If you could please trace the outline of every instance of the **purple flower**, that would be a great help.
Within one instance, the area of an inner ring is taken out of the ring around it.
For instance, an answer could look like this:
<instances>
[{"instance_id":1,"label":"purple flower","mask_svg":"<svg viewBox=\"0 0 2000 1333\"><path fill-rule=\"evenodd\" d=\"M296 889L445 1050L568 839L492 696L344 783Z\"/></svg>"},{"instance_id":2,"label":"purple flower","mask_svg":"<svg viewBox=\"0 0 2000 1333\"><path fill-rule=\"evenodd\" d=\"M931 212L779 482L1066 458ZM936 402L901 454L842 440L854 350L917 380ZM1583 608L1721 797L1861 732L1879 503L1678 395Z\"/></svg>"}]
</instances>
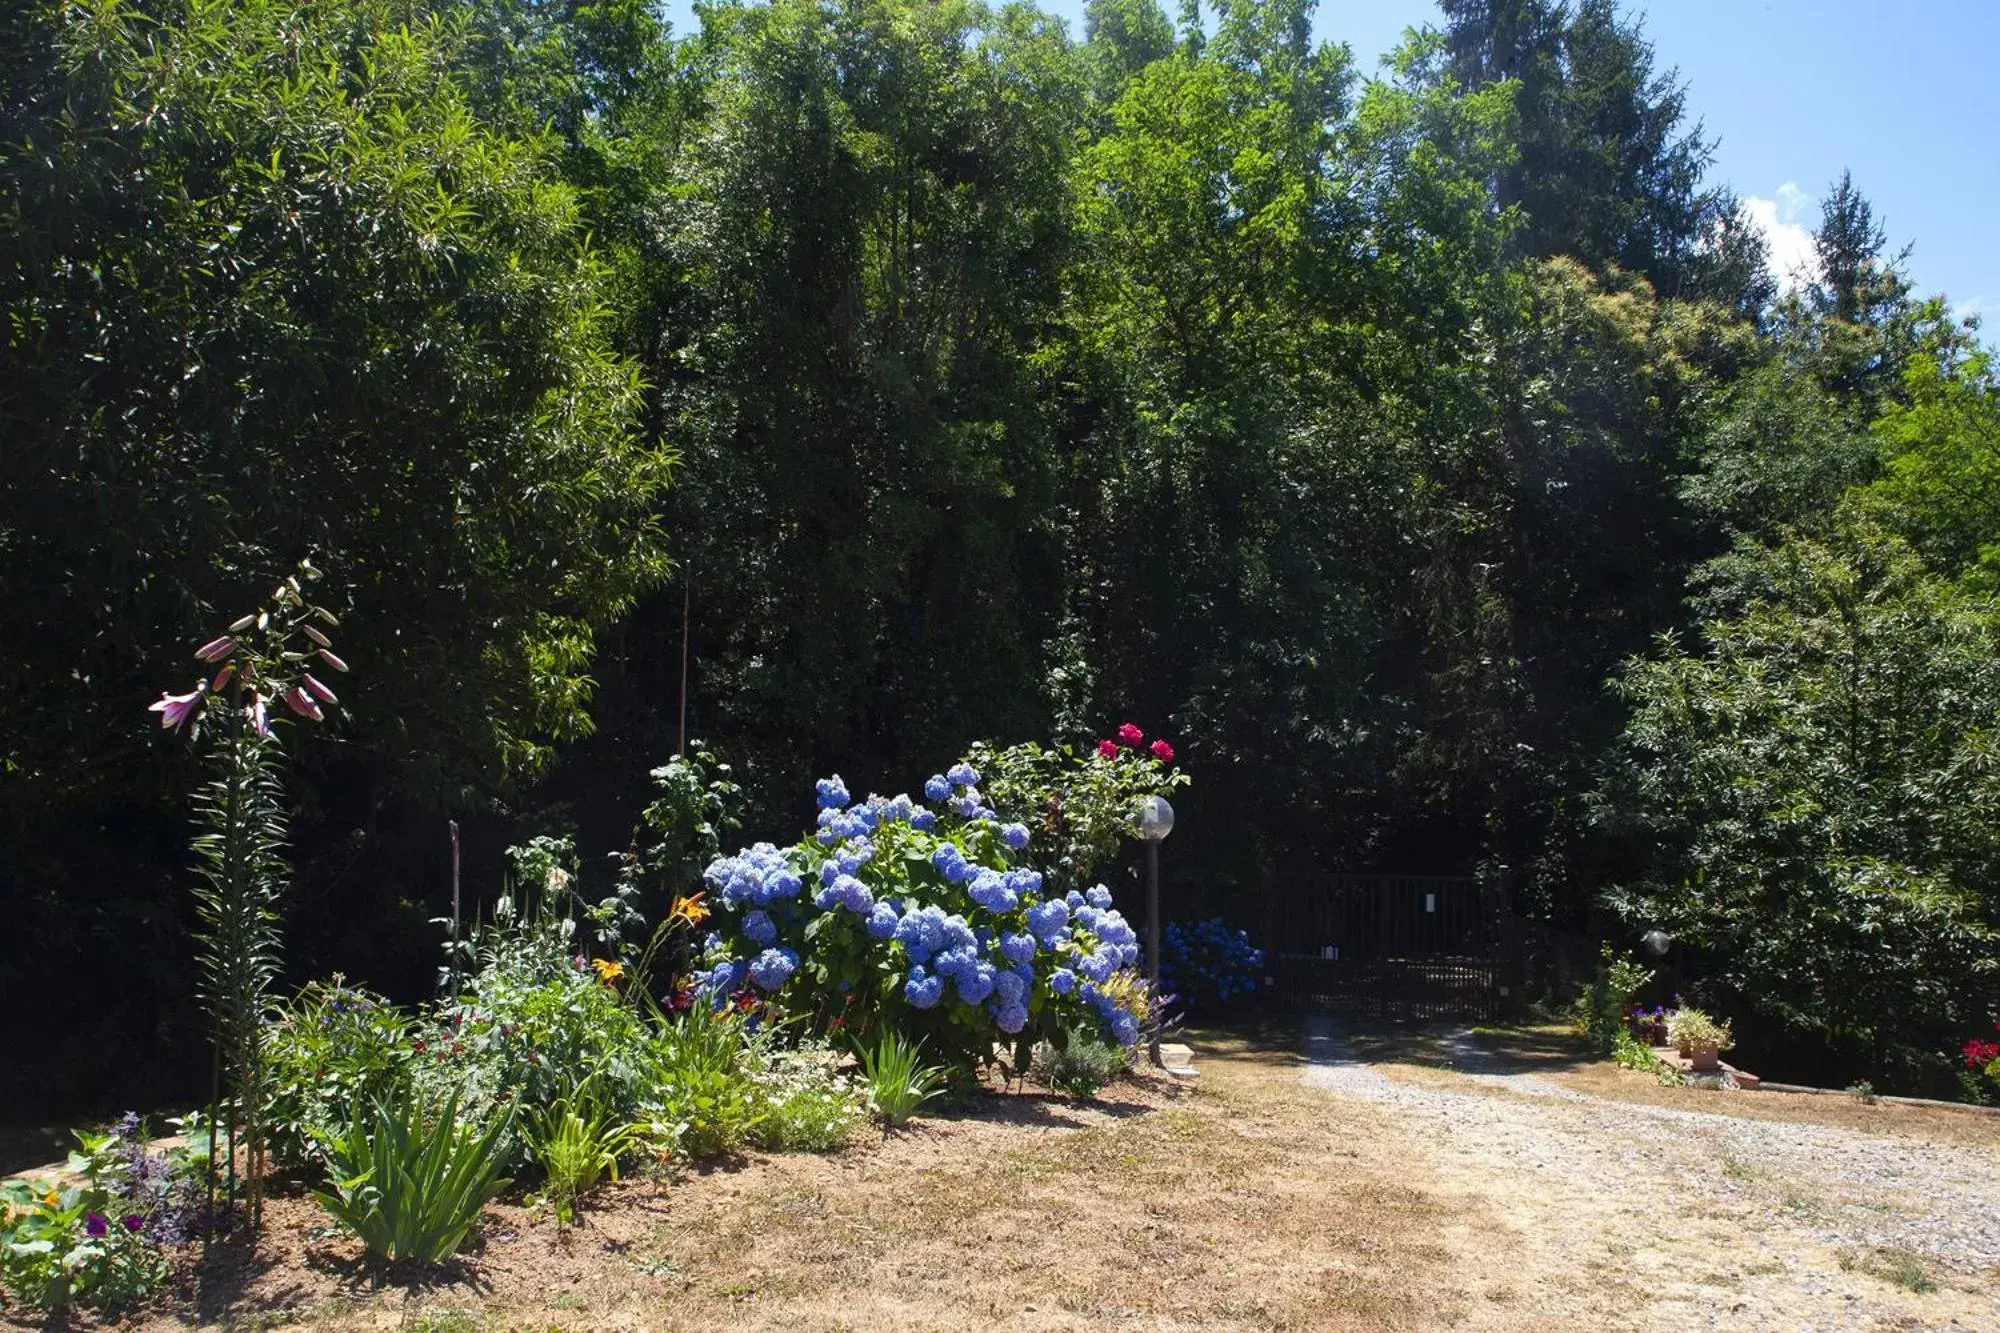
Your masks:
<instances>
[{"instance_id":1,"label":"purple flower","mask_svg":"<svg viewBox=\"0 0 2000 1333\"><path fill-rule=\"evenodd\" d=\"M91 1210L86 1217L86 1232L88 1236L95 1238L102 1238L108 1233L109 1227L108 1220L101 1214Z\"/></svg>"},{"instance_id":2,"label":"purple flower","mask_svg":"<svg viewBox=\"0 0 2000 1333\"><path fill-rule=\"evenodd\" d=\"M140 1214L128 1214L122 1220L124 1225L128 1232L137 1233L143 1229L145 1220Z\"/></svg>"},{"instance_id":3,"label":"purple flower","mask_svg":"<svg viewBox=\"0 0 2000 1333\"><path fill-rule=\"evenodd\" d=\"M148 711L160 712L162 729L176 730L195 713L205 692L205 685L199 682L193 692L177 695L163 692L161 698L149 707Z\"/></svg>"}]
</instances>

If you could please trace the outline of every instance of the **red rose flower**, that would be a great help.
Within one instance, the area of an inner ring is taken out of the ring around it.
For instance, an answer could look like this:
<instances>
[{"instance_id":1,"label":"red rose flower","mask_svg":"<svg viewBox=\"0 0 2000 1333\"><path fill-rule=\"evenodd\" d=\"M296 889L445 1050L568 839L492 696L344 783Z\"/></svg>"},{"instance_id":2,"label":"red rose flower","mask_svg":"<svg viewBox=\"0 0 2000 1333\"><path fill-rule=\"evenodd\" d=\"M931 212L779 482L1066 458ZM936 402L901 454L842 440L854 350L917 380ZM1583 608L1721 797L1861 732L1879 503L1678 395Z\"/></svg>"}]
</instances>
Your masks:
<instances>
[{"instance_id":1,"label":"red rose flower","mask_svg":"<svg viewBox=\"0 0 2000 1333\"><path fill-rule=\"evenodd\" d=\"M1107 759L1115 758L1118 752L1118 746L1113 740L1105 739L1099 742L1097 746L1097 752L1099 756Z\"/></svg>"},{"instance_id":2,"label":"red rose flower","mask_svg":"<svg viewBox=\"0 0 2000 1333\"><path fill-rule=\"evenodd\" d=\"M1119 740L1128 746L1137 747L1144 742L1144 734L1135 724L1128 722L1120 726L1117 733Z\"/></svg>"},{"instance_id":3,"label":"red rose flower","mask_svg":"<svg viewBox=\"0 0 2000 1333\"><path fill-rule=\"evenodd\" d=\"M1164 763L1169 763L1173 761L1175 752L1169 743L1162 739L1156 739L1150 747L1151 754L1157 759Z\"/></svg>"}]
</instances>

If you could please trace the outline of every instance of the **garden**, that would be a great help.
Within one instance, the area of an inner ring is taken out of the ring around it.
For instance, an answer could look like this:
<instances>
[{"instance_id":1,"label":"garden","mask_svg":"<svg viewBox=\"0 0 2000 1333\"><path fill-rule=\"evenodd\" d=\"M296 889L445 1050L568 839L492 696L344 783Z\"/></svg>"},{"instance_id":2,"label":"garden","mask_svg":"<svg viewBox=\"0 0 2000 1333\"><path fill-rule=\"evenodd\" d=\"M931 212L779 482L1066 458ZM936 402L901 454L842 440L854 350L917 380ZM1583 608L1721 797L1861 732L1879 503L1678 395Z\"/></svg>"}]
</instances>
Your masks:
<instances>
[{"instance_id":1,"label":"garden","mask_svg":"<svg viewBox=\"0 0 2000 1333\"><path fill-rule=\"evenodd\" d=\"M1872 1301L1816 1235L1887 1272L1910 1250L1944 1292L2000 1263L1985 1125L2000 1108L2000 362L1971 305L1932 294L1854 175L1771 200L1740 196L1641 0L1407 0L1409 28L1305 1L1020 0L14 0L0 18L0 630L0 1323L252 1327L988 1326L1515 1327L1619 1325L1593 1298L1662 1253L1674 1328L1717 1322L1700 1291L1737 1230L1771 1240L1818 1324L1975 1316ZM1913 137L1934 148L1987 122L1900 98ZM1650 1107L1627 1179L1618 1111ZM1332 1011L1424 1032L1307 1029ZM1933 1216L1891 1187L1915 1179L1950 1206ZM1827 1096L1717 1095L1760 1079ZM1898 219L1930 172L1887 183ZM1738 1322L1796 1322L1775 1299Z\"/></svg>"},{"instance_id":2,"label":"garden","mask_svg":"<svg viewBox=\"0 0 2000 1333\"><path fill-rule=\"evenodd\" d=\"M546 1227L552 1243L589 1221L602 1188L633 1172L658 1180L763 1153L834 1153L871 1130L893 1135L936 1106L964 1109L1023 1088L1087 1102L1131 1072L1135 1047L1173 1020L1174 997L1141 967L1139 936L1091 872L1137 830L1144 805L1189 782L1170 745L1129 723L1088 751L979 745L910 795L857 794L836 774L814 783L814 828L795 843L725 848L738 819L728 767L699 747L654 771L656 792L601 898L590 898L572 840L541 835L509 850L510 870L488 913L442 918L436 997L407 1007L337 975L277 994L284 947L278 903L289 875L281 761L288 730L328 723L340 700L327 681L351 670L333 647L339 619L311 597L320 572L306 561L265 602L195 650L202 680L153 704L162 729L188 736L209 777L191 796L203 1004L213 1026L214 1080L208 1103L163 1125L129 1113L107 1132L81 1131L60 1179L11 1179L0 1219L0 1287L8 1310L54 1316L202 1306L211 1246L258 1245L271 1227L340 1237L383 1274L436 1269L475 1245L497 1200ZM1213 1013L1257 986L1260 957L1243 936L1212 921L1170 929L1167 976Z\"/></svg>"}]
</instances>

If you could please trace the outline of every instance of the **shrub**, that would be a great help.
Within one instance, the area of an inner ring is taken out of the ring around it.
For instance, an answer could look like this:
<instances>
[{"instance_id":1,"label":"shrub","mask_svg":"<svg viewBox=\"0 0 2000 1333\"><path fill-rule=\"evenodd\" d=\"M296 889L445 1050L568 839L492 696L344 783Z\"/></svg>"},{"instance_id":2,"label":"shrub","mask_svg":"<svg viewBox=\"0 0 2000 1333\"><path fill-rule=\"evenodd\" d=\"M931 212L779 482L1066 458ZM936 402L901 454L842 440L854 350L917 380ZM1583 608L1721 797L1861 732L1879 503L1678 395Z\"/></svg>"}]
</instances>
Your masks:
<instances>
[{"instance_id":1,"label":"shrub","mask_svg":"<svg viewBox=\"0 0 2000 1333\"><path fill-rule=\"evenodd\" d=\"M737 999L803 1014L830 1027L834 1015L861 1032L884 1024L924 1040L957 1070L990 1060L997 1039L1092 1024L1123 1045L1137 1042L1150 998L1112 978L1136 979L1137 938L1102 887L1045 896L1043 876L1023 861L1032 836L1026 825L1000 822L978 788L979 772L962 762L925 783L925 796L943 807L941 814L903 796L854 802L838 776L819 781L817 832L793 848L759 844L707 867L721 922L709 939L696 987L717 1006Z\"/></svg>"},{"instance_id":2,"label":"shrub","mask_svg":"<svg viewBox=\"0 0 2000 1333\"><path fill-rule=\"evenodd\" d=\"M1633 997L1652 980L1652 972L1632 959L1616 955L1608 943L1603 946L1597 975L1578 997L1573 1007L1573 1016L1577 1031L1600 1053L1612 1053L1618 1035L1625 1030L1625 1022Z\"/></svg>"},{"instance_id":3,"label":"shrub","mask_svg":"<svg viewBox=\"0 0 2000 1333\"><path fill-rule=\"evenodd\" d=\"M428 1096L457 1096L471 1118L484 1121L514 1104L549 1108L585 1079L594 1079L597 1097L615 1116L629 1118L641 1106L648 1025L618 991L618 969L574 953L574 923L537 908L527 919L517 915L511 899L503 898L497 922L478 933L474 947L477 969L412 1034L413 1080ZM505 1145L509 1166L525 1164L524 1146L512 1136Z\"/></svg>"},{"instance_id":4,"label":"shrub","mask_svg":"<svg viewBox=\"0 0 2000 1333\"><path fill-rule=\"evenodd\" d=\"M1171 768L1175 754L1170 744L1157 738L1148 749L1137 727L1127 722L1115 734L1082 751L1068 745L1047 748L1032 742L1001 749L982 744L972 745L968 760L984 778L992 806L1003 820L1023 823L1043 851L1036 864L1059 890L1087 885L1097 866L1116 854L1121 842L1133 836L1137 809L1147 796L1168 794L1192 781L1186 771Z\"/></svg>"},{"instance_id":5,"label":"shrub","mask_svg":"<svg viewBox=\"0 0 2000 1333\"><path fill-rule=\"evenodd\" d=\"M387 1001L363 989L347 986L338 974L328 981L307 983L291 1000L277 1006L266 1030L265 1049L270 1147L276 1160L287 1167L324 1166L320 1143L329 1135L352 1123L357 1111L391 1095L409 1078L411 1019Z\"/></svg>"},{"instance_id":6,"label":"shrub","mask_svg":"<svg viewBox=\"0 0 2000 1333\"><path fill-rule=\"evenodd\" d=\"M1214 917L1190 924L1168 922L1162 931L1161 986L1187 1011L1213 1014L1248 996L1254 995L1262 983L1263 953L1252 945L1246 930L1231 929L1221 917Z\"/></svg>"},{"instance_id":7,"label":"shrub","mask_svg":"<svg viewBox=\"0 0 2000 1333\"><path fill-rule=\"evenodd\" d=\"M1965 1100L1978 1104L1985 1104L1995 1089L2000 1089L2000 1042L1989 1038L1975 1038L1965 1043L1960 1051L1963 1068L1961 1091ZM2000 1025L1996 1025L1996 1032L2000 1032Z\"/></svg>"},{"instance_id":8,"label":"shrub","mask_svg":"<svg viewBox=\"0 0 2000 1333\"><path fill-rule=\"evenodd\" d=\"M325 1143L332 1187L316 1196L337 1222L358 1236L373 1256L431 1264L456 1253L478 1220L485 1204L511 1181L500 1176L511 1115L493 1119L483 1129L459 1120L459 1100L453 1096L433 1115L420 1094L409 1090L395 1099L374 1102L371 1113L358 1113L343 1136Z\"/></svg>"},{"instance_id":9,"label":"shrub","mask_svg":"<svg viewBox=\"0 0 2000 1333\"><path fill-rule=\"evenodd\" d=\"M765 1114L749 1135L759 1146L776 1151L828 1151L844 1146L854 1128L867 1118L867 1094L841 1069L842 1055L822 1045L810 1044L787 1050L774 1050L762 1055L755 1081Z\"/></svg>"},{"instance_id":10,"label":"shrub","mask_svg":"<svg viewBox=\"0 0 2000 1333\"><path fill-rule=\"evenodd\" d=\"M596 1098L595 1078L591 1076L548 1108L529 1108L523 1113L524 1135L528 1154L545 1172L545 1182L538 1199L551 1205L560 1223L574 1222L576 1201L595 1187L607 1173L613 1181L618 1178L618 1158L636 1144L643 1127L619 1119Z\"/></svg>"},{"instance_id":11,"label":"shrub","mask_svg":"<svg viewBox=\"0 0 2000 1333\"><path fill-rule=\"evenodd\" d=\"M663 1018L641 1055L644 1064L642 1121L649 1136L664 1150L676 1149L688 1158L701 1159L738 1151L768 1113L749 1068L742 1013L735 1010L713 1011L698 1005L677 1018Z\"/></svg>"},{"instance_id":12,"label":"shrub","mask_svg":"<svg viewBox=\"0 0 2000 1333\"><path fill-rule=\"evenodd\" d=\"M1063 1043L1046 1042L1037 1046L1032 1067L1033 1077L1054 1090L1085 1099L1093 1098L1100 1089L1122 1077L1130 1067L1131 1053L1129 1049L1102 1042L1085 1030L1068 1033Z\"/></svg>"},{"instance_id":13,"label":"shrub","mask_svg":"<svg viewBox=\"0 0 2000 1333\"><path fill-rule=\"evenodd\" d=\"M921 1106L939 1094L945 1082L945 1070L940 1066L922 1064L922 1043L911 1044L899 1032L889 1029L883 1031L873 1046L863 1048L860 1055L869 1092L870 1103L888 1126L894 1128L906 1123Z\"/></svg>"}]
</instances>

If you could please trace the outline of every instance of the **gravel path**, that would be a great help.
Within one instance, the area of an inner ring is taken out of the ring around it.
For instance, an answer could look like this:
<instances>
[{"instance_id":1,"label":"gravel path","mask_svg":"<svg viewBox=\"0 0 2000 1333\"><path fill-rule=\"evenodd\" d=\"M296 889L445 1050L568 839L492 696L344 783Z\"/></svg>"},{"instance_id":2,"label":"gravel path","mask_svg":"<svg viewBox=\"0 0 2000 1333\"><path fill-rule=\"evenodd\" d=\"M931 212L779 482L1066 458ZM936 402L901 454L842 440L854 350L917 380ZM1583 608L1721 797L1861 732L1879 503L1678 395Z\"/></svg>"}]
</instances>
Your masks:
<instances>
[{"instance_id":1,"label":"gravel path","mask_svg":"<svg viewBox=\"0 0 2000 1333\"><path fill-rule=\"evenodd\" d=\"M1614 1296L1589 1312L1605 1327L1842 1329L1950 1327L2000 1329L2000 1152L1972 1145L1945 1145L1824 1125L1792 1123L1625 1102L1584 1094L1496 1066L1465 1033L1445 1041L1455 1067L1449 1086L1398 1080L1361 1061L1330 1021L1309 1032L1307 1084L1388 1107L1447 1187L1479 1196L1514 1235L1496 1256L1489 1236L1464 1239L1493 1261L1490 1276L1521 1297L1507 1278L1533 1272L1537 1293L1572 1307L1598 1293ZM1473 1318L1470 1326L1537 1327L1516 1309Z\"/></svg>"}]
</instances>

